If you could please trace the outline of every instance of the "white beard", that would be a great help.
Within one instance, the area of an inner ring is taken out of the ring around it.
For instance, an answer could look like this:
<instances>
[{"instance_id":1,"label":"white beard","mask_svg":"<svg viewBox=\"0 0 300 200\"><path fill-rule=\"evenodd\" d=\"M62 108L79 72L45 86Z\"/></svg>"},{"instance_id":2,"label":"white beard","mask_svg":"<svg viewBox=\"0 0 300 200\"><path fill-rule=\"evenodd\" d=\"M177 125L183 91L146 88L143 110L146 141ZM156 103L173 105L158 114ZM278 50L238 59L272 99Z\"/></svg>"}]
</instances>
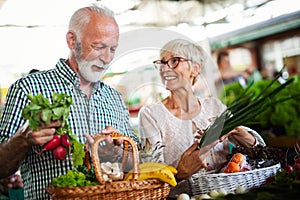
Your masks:
<instances>
[{"instance_id":1,"label":"white beard","mask_svg":"<svg viewBox=\"0 0 300 200\"><path fill-rule=\"evenodd\" d=\"M78 65L79 73L84 79L90 82L94 82L93 83L97 82L101 80L107 68L107 65L104 65L103 62L99 61L86 61L80 60L82 61L77 61ZM98 66L96 67L102 68L102 71L93 71L92 68L93 65Z\"/></svg>"},{"instance_id":2,"label":"white beard","mask_svg":"<svg viewBox=\"0 0 300 200\"><path fill-rule=\"evenodd\" d=\"M98 60L88 61L83 60L82 57L81 52L82 54L82 48L81 43L77 42L76 43L76 47L73 51L77 63L80 76L85 79L85 80L93 83L97 82L101 80L105 72L108 67L108 65L105 65L102 61ZM93 65L103 69L99 72L100 71L93 71L92 67Z\"/></svg>"}]
</instances>

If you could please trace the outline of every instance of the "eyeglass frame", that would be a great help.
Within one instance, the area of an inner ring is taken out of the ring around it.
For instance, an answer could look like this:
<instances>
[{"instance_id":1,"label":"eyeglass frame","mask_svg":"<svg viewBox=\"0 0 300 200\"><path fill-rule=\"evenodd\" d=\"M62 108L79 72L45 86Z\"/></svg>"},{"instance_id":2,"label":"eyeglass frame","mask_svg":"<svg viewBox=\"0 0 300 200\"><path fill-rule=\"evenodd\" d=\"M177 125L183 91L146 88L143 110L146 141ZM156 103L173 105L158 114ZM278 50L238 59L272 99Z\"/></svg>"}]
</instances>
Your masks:
<instances>
[{"instance_id":1,"label":"eyeglass frame","mask_svg":"<svg viewBox=\"0 0 300 200\"><path fill-rule=\"evenodd\" d=\"M176 57L172 57L170 58L166 61L161 60L157 60L153 61L153 63L156 69L159 69L161 72L161 65L167 65L170 69L174 69L178 67L179 63L182 62L191 61L192 63L192 60L187 58L175 56ZM176 66L175 67L171 67L168 62L172 59L174 59L174 58L178 59L178 62ZM160 65L160 67L156 66L159 65ZM156 63L159 62L161 63Z\"/></svg>"}]
</instances>

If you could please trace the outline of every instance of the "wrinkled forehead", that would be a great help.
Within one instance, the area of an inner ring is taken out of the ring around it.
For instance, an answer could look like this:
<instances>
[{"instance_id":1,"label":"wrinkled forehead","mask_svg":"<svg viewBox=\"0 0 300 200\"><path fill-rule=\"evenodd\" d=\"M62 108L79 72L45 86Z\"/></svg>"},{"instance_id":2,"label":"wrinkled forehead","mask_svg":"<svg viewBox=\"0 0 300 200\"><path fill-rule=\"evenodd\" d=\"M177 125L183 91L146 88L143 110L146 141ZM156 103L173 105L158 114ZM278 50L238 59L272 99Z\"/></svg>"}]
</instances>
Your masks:
<instances>
[{"instance_id":1,"label":"wrinkled forehead","mask_svg":"<svg viewBox=\"0 0 300 200\"><path fill-rule=\"evenodd\" d=\"M97 42L105 43L110 46L115 46L118 44L119 36L119 28L117 24L114 19L108 17L96 15L92 15L92 16L89 23L87 24L86 29L90 31L84 31L85 37L94 41L99 41Z\"/></svg>"}]
</instances>

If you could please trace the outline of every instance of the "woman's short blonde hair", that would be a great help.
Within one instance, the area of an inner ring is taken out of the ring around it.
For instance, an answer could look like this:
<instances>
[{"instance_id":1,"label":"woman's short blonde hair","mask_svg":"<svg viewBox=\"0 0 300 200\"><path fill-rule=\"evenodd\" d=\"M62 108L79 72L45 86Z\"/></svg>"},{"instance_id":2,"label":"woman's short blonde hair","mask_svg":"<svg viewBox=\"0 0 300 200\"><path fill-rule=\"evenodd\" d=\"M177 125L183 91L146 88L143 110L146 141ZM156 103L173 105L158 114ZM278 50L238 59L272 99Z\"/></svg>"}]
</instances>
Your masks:
<instances>
[{"instance_id":1,"label":"woman's short blonde hair","mask_svg":"<svg viewBox=\"0 0 300 200\"><path fill-rule=\"evenodd\" d=\"M160 51L160 58L162 58L164 57L166 53L170 53L174 55L178 55L179 54L184 56L187 58L192 60L192 64L193 63L199 64L201 68L203 67L205 59L206 59L206 53L203 48L199 45L190 41L183 39L174 39L165 44ZM197 82L199 76L198 76L194 78L193 85Z\"/></svg>"}]
</instances>

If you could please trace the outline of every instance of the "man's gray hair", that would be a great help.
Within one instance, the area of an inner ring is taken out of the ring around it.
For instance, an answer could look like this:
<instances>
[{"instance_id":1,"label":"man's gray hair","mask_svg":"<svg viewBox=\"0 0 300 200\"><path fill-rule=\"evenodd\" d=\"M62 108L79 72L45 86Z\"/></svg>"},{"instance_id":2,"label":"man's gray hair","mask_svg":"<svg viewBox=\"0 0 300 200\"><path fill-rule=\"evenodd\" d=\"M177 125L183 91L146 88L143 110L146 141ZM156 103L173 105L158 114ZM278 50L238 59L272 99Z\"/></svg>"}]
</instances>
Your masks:
<instances>
[{"instance_id":1,"label":"man's gray hair","mask_svg":"<svg viewBox=\"0 0 300 200\"><path fill-rule=\"evenodd\" d=\"M89 22L91 13L95 13L105 17L107 17L115 20L114 13L113 11L106 7L102 5L93 4L90 6L81 8L76 11L75 12L72 16L69 23L69 27L68 28L76 33L79 38L81 37L81 33L86 24Z\"/></svg>"}]
</instances>

